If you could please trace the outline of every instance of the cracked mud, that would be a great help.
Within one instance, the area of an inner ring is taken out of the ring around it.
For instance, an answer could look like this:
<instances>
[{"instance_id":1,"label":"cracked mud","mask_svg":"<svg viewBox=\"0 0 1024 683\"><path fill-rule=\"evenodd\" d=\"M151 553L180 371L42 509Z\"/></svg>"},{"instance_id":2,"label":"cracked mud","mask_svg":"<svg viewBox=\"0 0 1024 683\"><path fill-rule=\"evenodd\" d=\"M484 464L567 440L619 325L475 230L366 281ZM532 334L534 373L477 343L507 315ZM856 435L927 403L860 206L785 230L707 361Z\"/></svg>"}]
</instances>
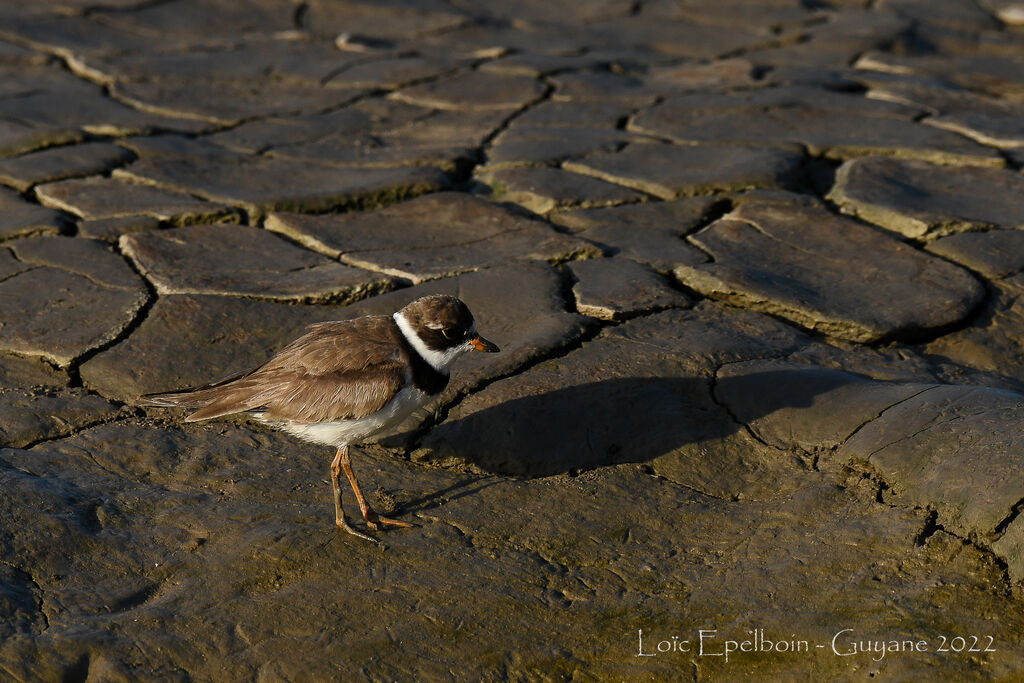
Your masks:
<instances>
[{"instance_id":1,"label":"cracked mud","mask_svg":"<svg viewBox=\"0 0 1024 683\"><path fill-rule=\"evenodd\" d=\"M1010 0L823 0L533 2L253 0L61 0L0 8L0 527L0 678L20 681L367 680L790 680L1017 680L1022 674L1024 567L1024 179L1024 13ZM374 506L417 527L381 534L386 549L337 533L330 519L329 454L241 418L187 425L175 411L141 407L140 395L211 381L258 364L312 323L394 311L418 295L445 292L463 297L502 352L466 358L440 399L352 458ZM986 651L836 655L830 650L638 657L638 630L655 641L704 629L826 643L842 628L872 640L993 639Z\"/></svg>"}]
</instances>

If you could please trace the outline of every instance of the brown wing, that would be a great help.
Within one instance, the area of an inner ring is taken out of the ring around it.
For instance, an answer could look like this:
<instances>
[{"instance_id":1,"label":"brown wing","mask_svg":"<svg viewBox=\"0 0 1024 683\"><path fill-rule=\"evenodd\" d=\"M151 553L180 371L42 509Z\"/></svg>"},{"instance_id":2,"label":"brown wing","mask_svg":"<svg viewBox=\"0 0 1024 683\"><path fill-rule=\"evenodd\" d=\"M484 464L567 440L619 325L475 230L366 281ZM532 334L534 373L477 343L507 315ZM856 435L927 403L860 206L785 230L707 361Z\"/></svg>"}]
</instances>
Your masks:
<instances>
[{"instance_id":1,"label":"brown wing","mask_svg":"<svg viewBox=\"0 0 1024 683\"><path fill-rule=\"evenodd\" d=\"M322 323L312 326L309 333L290 344L261 366L239 377L190 391L152 396L151 401L157 404L202 408L188 417L186 421L199 421L240 412L262 411L267 419L313 422L364 417L382 408L406 382L407 360L398 340L400 333L390 316L373 316L346 321Z\"/></svg>"}]
</instances>

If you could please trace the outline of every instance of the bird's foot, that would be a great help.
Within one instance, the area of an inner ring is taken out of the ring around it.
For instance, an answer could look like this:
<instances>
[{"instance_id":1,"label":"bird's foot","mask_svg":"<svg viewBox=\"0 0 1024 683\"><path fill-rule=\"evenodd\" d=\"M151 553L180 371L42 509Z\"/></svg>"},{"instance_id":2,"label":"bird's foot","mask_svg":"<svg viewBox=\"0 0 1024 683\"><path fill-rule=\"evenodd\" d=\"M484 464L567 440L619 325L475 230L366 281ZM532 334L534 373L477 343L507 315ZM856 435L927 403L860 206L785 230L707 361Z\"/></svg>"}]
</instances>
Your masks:
<instances>
[{"instance_id":1,"label":"bird's foot","mask_svg":"<svg viewBox=\"0 0 1024 683\"><path fill-rule=\"evenodd\" d=\"M402 528L412 528L412 524L389 518L380 515L371 509L367 509L364 513L364 519L368 527L375 530L379 530L383 526L392 526Z\"/></svg>"},{"instance_id":2,"label":"bird's foot","mask_svg":"<svg viewBox=\"0 0 1024 683\"><path fill-rule=\"evenodd\" d=\"M362 533L352 528L344 517L336 517L336 525L341 529L352 535L375 543L379 543L378 539L376 539L368 535Z\"/></svg>"}]
</instances>

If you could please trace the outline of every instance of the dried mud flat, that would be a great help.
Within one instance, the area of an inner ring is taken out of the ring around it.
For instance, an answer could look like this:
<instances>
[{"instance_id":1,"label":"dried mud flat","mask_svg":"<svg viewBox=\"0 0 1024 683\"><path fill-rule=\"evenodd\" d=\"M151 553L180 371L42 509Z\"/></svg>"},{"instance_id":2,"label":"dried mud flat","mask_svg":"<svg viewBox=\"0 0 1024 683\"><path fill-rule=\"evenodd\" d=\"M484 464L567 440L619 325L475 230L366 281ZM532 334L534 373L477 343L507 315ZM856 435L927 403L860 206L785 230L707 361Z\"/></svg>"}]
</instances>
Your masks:
<instances>
[{"instance_id":1,"label":"dried mud flat","mask_svg":"<svg viewBox=\"0 0 1024 683\"><path fill-rule=\"evenodd\" d=\"M0 663L0 678L20 681L243 680L865 680L1013 680L1023 676L1024 482L1024 5L1008 0L481 1L60 0L0 6ZM434 291L461 295L503 353L466 359L438 403L355 456L355 467L377 507L417 526L380 535L386 548L335 532L326 470L331 454L241 419L186 425L176 412L140 407L139 395L208 381L255 365L314 322L390 311Z\"/></svg>"}]
</instances>

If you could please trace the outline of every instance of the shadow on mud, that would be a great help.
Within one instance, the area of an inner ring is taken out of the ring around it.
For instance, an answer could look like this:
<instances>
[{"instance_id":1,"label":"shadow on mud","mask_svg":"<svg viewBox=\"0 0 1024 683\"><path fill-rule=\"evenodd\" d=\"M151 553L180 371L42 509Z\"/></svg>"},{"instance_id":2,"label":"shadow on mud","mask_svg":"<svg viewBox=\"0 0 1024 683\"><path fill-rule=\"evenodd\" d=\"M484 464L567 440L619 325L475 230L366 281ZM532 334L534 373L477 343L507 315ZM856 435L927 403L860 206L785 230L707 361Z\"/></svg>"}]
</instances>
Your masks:
<instances>
[{"instance_id":1,"label":"shadow on mud","mask_svg":"<svg viewBox=\"0 0 1024 683\"><path fill-rule=\"evenodd\" d=\"M723 406L713 400L711 379L702 378L635 377L594 382L510 400L435 427L423 443L433 451L431 459L456 458L473 464L490 473L527 477L541 477L628 462L645 462L690 444L728 436L742 428ZM864 378L822 368L766 371L719 379L714 395L732 397L743 404L744 419L748 421L786 407L808 407L818 394Z\"/></svg>"}]
</instances>

